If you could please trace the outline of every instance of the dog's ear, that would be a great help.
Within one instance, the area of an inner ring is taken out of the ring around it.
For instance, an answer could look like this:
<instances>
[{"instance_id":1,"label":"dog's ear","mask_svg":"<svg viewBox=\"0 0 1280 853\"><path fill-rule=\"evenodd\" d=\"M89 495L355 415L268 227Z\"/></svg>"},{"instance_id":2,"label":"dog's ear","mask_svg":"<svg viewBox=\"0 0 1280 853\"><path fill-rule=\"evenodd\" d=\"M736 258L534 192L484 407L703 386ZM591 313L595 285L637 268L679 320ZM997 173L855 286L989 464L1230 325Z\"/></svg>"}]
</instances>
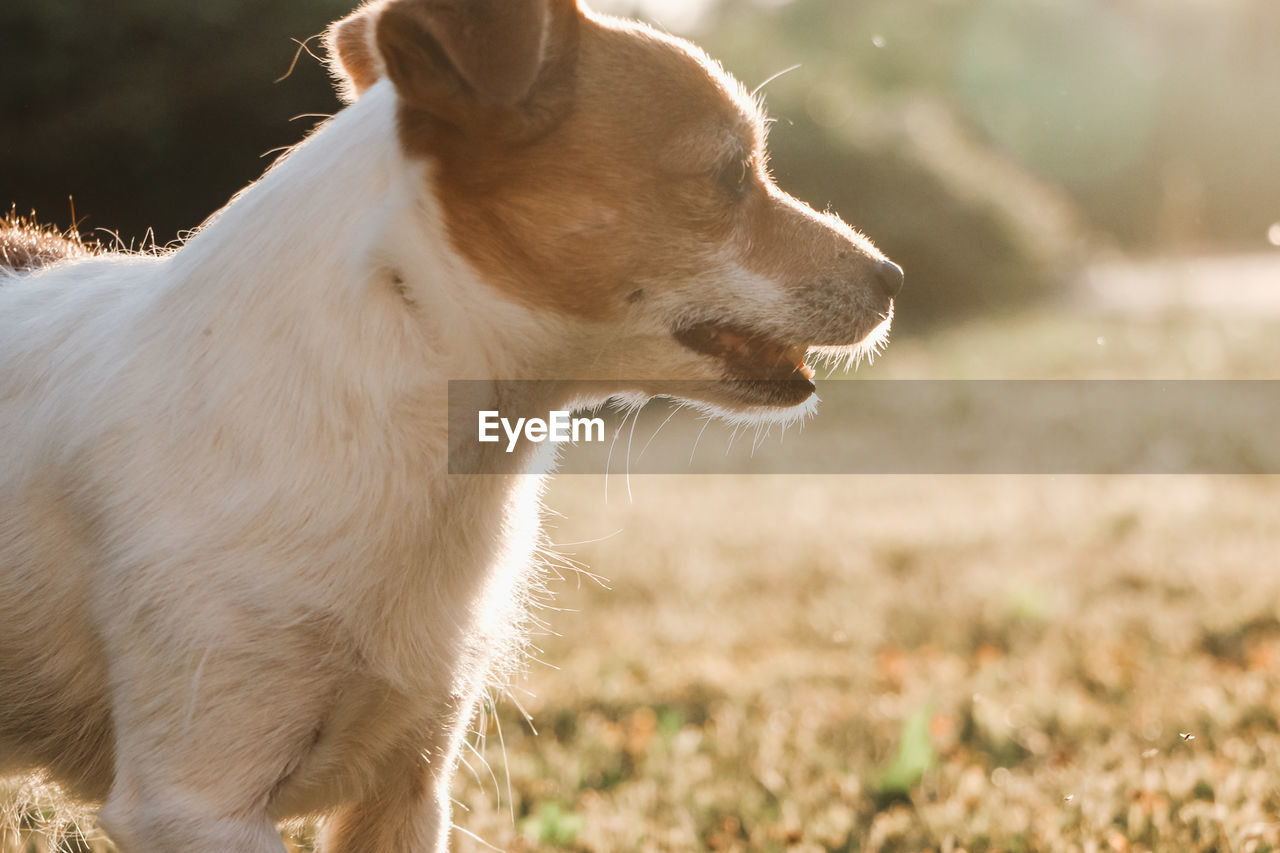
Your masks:
<instances>
[{"instance_id":1,"label":"dog's ear","mask_svg":"<svg viewBox=\"0 0 1280 853\"><path fill-rule=\"evenodd\" d=\"M332 24L327 30L324 37L330 72L337 82L340 99L347 103L353 102L383 75L384 68L375 43L375 25L379 7L375 5L365 5L346 17Z\"/></svg>"},{"instance_id":2,"label":"dog's ear","mask_svg":"<svg viewBox=\"0 0 1280 853\"><path fill-rule=\"evenodd\" d=\"M573 50L577 8L575 0L388 0L377 19L375 41L383 66L402 98L412 106L450 124L464 128L483 117L517 110L530 102L541 87L550 66L563 67Z\"/></svg>"}]
</instances>

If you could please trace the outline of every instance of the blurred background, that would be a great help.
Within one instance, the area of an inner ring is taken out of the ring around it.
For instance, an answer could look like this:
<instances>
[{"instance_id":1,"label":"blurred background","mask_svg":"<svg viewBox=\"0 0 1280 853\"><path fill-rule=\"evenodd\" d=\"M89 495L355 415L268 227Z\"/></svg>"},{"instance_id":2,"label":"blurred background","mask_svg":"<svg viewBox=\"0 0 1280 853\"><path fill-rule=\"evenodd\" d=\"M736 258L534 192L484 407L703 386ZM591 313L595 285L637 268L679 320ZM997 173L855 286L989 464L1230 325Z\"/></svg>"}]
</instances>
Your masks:
<instances>
[{"instance_id":1,"label":"blurred background","mask_svg":"<svg viewBox=\"0 0 1280 853\"><path fill-rule=\"evenodd\" d=\"M1280 241L1280 6L1271 0L923 0L604 0L599 7L643 16L698 40L751 88L780 70L801 65L767 86L774 169L782 186L819 207L829 206L869 234L910 273L899 311L899 332L1051 295L1102 249L1139 257L1267 250ZM217 208L319 119L338 107L321 66L296 47L350 8L350 0L154 2L18 1L0 6L0 54L5 58L5 84L0 90L0 201L62 228L71 226L72 203L81 230L110 229L126 243L168 242Z\"/></svg>"},{"instance_id":2,"label":"blurred background","mask_svg":"<svg viewBox=\"0 0 1280 853\"><path fill-rule=\"evenodd\" d=\"M456 788L455 851L1084 851L1266 852L1280 847L1280 482L1266 476L627 477L619 460L612 477L560 475L551 485L547 592L527 678L513 683L479 728ZM890 348L858 377L922 379L1280 379L1280 2L1251 0L596 0L612 11L638 14L704 45L750 88L799 63L766 87L774 170L782 187L861 228L908 271ZM348 11L353 1L8 0L0 5L0 201L58 227L80 231L128 245L164 244L198 224L338 104L321 66L296 45ZM0 788L0 851L108 849L87 822L68 829L47 790L33 781ZM850 441L840 411L826 405L793 443ZM733 437L711 429L698 453L718 453ZM291 850L311 849L313 824L289 832ZM5 836L4 816L32 832Z\"/></svg>"}]
</instances>

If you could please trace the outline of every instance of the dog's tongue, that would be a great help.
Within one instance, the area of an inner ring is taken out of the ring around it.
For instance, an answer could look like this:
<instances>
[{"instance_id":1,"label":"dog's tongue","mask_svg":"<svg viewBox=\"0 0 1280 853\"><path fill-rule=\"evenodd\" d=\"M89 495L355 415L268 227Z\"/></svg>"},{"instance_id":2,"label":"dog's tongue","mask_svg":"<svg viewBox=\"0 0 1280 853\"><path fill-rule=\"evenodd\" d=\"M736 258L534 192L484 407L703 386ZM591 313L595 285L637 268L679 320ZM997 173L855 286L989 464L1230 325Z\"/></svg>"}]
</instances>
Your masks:
<instances>
[{"instance_id":1,"label":"dog's tongue","mask_svg":"<svg viewBox=\"0 0 1280 853\"><path fill-rule=\"evenodd\" d=\"M785 345L766 338L748 339L748 359L752 364L764 367L767 374L771 376L780 371L801 373L807 378L812 378L813 372L805 362L807 347L795 344Z\"/></svg>"},{"instance_id":2,"label":"dog's tongue","mask_svg":"<svg viewBox=\"0 0 1280 853\"><path fill-rule=\"evenodd\" d=\"M792 366L807 379L813 380L814 376L814 371L805 361L808 350L807 346L799 344L793 344L785 348L781 355L781 362Z\"/></svg>"}]
</instances>

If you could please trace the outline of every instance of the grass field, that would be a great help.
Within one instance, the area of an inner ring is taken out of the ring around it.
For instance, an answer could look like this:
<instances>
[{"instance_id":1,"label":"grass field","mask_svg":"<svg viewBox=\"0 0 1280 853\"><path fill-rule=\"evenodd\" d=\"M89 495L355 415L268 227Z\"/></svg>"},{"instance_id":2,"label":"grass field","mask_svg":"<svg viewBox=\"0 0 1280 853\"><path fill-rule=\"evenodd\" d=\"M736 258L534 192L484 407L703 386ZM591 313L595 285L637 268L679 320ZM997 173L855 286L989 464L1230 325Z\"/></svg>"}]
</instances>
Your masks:
<instances>
[{"instance_id":1,"label":"grass field","mask_svg":"<svg viewBox=\"0 0 1280 853\"><path fill-rule=\"evenodd\" d=\"M574 475L556 480L548 496L555 542L607 579L607 588L573 574L552 584L557 609L540 614L555 632L536 638L540 660L511 693L532 716L536 737L513 700L505 698L455 787L457 825L506 851L1210 851L1246 853L1280 848L1280 482L1270 477L1172 476L729 477L655 476L623 480ZM1057 315L1047 311L960 327L929 339L899 341L866 376L924 378L1276 378L1280 371L1280 322L1262 317ZM458 852L490 849L464 832L454 833ZM31 834L2 853L45 846ZM306 849L306 828L292 842Z\"/></svg>"}]
</instances>

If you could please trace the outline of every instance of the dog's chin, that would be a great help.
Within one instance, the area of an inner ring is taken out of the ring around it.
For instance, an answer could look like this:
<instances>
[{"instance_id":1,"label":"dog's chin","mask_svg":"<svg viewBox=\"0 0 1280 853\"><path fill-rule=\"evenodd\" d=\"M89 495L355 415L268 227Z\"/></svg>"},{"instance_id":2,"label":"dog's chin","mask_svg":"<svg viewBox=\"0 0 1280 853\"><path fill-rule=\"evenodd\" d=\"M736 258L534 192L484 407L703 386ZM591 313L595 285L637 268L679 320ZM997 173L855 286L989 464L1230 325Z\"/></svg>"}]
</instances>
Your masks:
<instances>
[{"instance_id":1,"label":"dog's chin","mask_svg":"<svg viewBox=\"0 0 1280 853\"><path fill-rule=\"evenodd\" d=\"M817 345L809 347L809 353L833 365L837 369L849 369L855 367L864 360L871 362L888 346L894 312L893 303L890 303L888 310L868 332L856 343L841 345Z\"/></svg>"},{"instance_id":2,"label":"dog's chin","mask_svg":"<svg viewBox=\"0 0 1280 853\"><path fill-rule=\"evenodd\" d=\"M815 410L818 400L814 383L811 379L793 380L726 379L697 383L686 383L689 387L683 388L677 398L710 415L734 423L788 423L805 418Z\"/></svg>"},{"instance_id":3,"label":"dog's chin","mask_svg":"<svg viewBox=\"0 0 1280 853\"><path fill-rule=\"evenodd\" d=\"M735 419L747 417L763 420L787 420L797 412L807 411L816 401L816 386L811 378L783 379L724 378L716 379L683 381L654 386L654 396L663 396L687 402L719 415Z\"/></svg>"},{"instance_id":4,"label":"dog's chin","mask_svg":"<svg viewBox=\"0 0 1280 853\"><path fill-rule=\"evenodd\" d=\"M804 416L817 404L816 387L811 378L785 380L742 378L669 379L666 380L636 380L619 387L612 383L586 383L570 403L573 407L590 408L612 401L626 407L638 407L653 398L665 398L691 405L709 414L732 421L787 421Z\"/></svg>"}]
</instances>

